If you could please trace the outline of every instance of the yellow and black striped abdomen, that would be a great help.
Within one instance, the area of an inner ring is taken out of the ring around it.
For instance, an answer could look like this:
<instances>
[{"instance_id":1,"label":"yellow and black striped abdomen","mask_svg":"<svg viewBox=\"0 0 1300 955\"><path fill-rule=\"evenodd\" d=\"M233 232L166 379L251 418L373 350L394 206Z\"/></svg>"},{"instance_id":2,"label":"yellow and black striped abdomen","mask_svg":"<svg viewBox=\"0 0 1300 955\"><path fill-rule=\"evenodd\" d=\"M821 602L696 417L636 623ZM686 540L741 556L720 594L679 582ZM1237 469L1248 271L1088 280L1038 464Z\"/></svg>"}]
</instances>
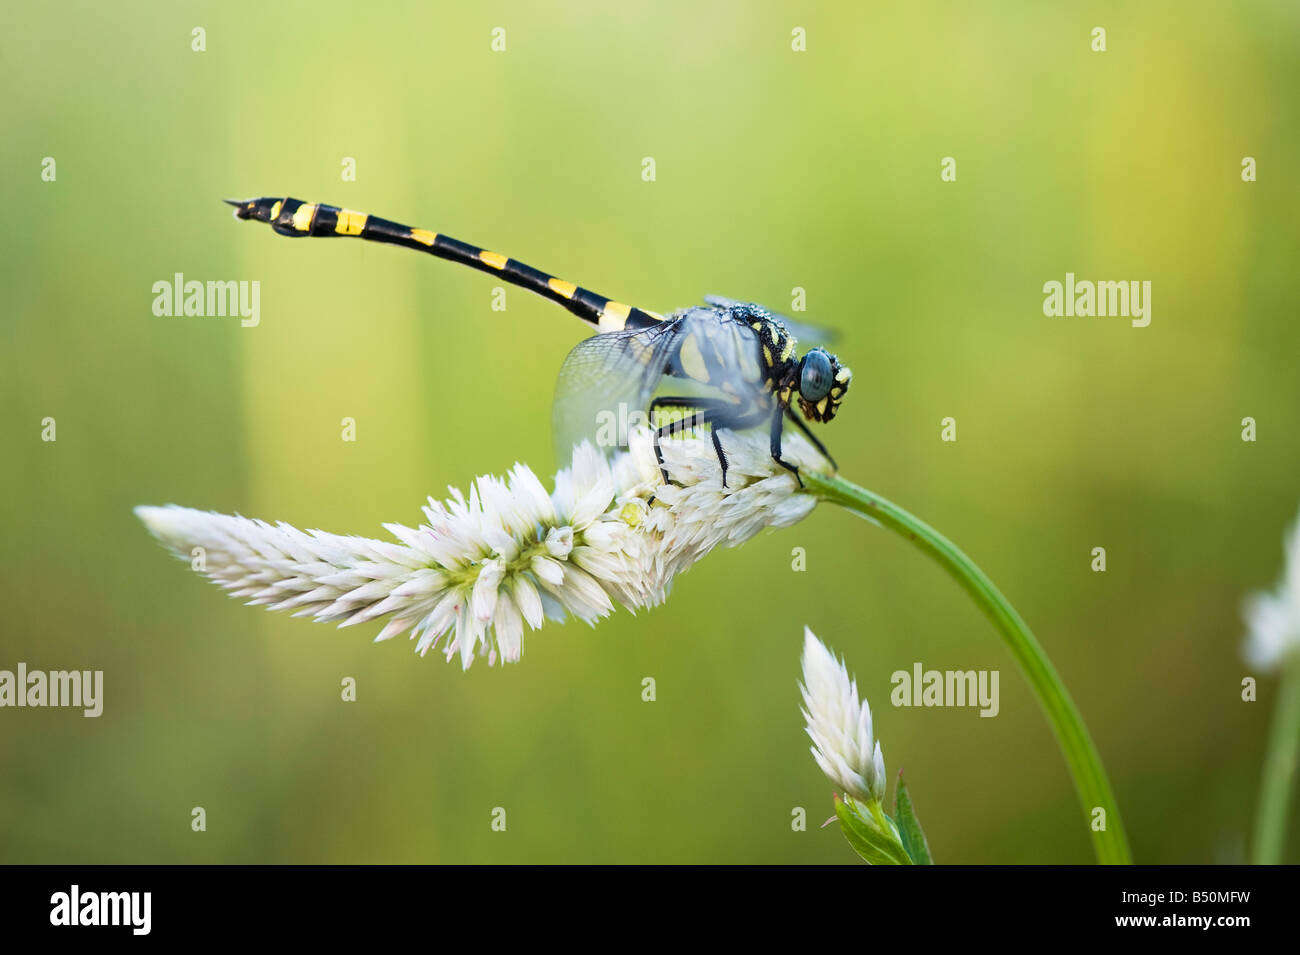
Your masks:
<instances>
[{"instance_id":1,"label":"yellow and black striped abdomen","mask_svg":"<svg viewBox=\"0 0 1300 955\"><path fill-rule=\"evenodd\" d=\"M659 314L614 301L508 257L426 229L415 228L382 218L320 203L308 203L298 199L265 197L249 200L225 200L236 209L238 218L266 222L279 234L292 237L354 237L396 245L424 252L498 276L504 281L529 290L561 305L602 332L648 325L663 319Z\"/></svg>"}]
</instances>

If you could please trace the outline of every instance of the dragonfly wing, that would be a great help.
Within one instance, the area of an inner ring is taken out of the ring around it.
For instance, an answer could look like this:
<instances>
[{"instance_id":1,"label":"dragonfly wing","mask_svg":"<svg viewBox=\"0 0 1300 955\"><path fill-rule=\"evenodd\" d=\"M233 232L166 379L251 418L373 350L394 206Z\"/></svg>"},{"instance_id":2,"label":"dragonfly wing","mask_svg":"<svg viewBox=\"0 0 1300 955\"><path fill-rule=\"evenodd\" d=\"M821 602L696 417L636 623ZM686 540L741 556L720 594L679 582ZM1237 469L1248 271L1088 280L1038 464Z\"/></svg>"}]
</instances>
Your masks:
<instances>
[{"instance_id":1,"label":"dragonfly wing","mask_svg":"<svg viewBox=\"0 0 1300 955\"><path fill-rule=\"evenodd\" d=\"M553 429L557 458L561 464L568 461L576 444L588 439L604 452L609 453L625 445L628 431L643 420L652 396L667 371L668 359L682 330L682 322L670 320L644 328L617 331L596 335L579 342L564 360L558 376L553 410Z\"/></svg>"},{"instance_id":2,"label":"dragonfly wing","mask_svg":"<svg viewBox=\"0 0 1300 955\"><path fill-rule=\"evenodd\" d=\"M760 305L716 295L707 295L703 297L707 303L716 307L729 309L739 306L748 306L760 309L785 326L786 330L799 341L824 344L833 344L838 338L838 333L832 329L798 321Z\"/></svg>"},{"instance_id":3,"label":"dragonfly wing","mask_svg":"<svg viewBox=\"0 0 1300 955\"><path fill-rule=\"evenodd\" d=\"M729 308L740 305L745 304L739 300L717 295L704 295L704 301L709 305L720 308Z\"/></svg>"},{"instance_id":4,"label":"dragonfly wing","mask_svg":"<svg viewBox=\"0 0 1300 955\"><path fill-rule=\"evenodd\" d=\"M600 334L579 343L566 358L558 376L554 412L554 431L558 459L566 461L574 446L585 438L607 453L626 445L628 433L639 426L664 423L647 417L654 396L701 400L710 410L710 420L724 428L747 428L769 417L774 398L764 387L767 380L760 339L749 323L722 308L693 307L656 326ZM689 412L679 404L674 417Z\"/></svg>"}]
</instances>

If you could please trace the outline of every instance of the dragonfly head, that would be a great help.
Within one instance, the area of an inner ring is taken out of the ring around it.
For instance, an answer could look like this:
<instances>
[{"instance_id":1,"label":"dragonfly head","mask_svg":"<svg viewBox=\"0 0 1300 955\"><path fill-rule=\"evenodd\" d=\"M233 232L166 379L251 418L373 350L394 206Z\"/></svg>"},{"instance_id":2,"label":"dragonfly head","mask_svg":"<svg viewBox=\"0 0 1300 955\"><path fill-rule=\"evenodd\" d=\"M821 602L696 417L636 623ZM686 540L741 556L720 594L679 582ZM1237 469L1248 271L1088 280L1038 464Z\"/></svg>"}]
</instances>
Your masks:
<instances>
[{"instance_id":1,"label":"dragonfly head","mask_svg":"<svg viewBox=\"0 0 1300 955\"><path fill-rule=\"evenodd\" d=\"M838 358L820 347L812 348L800 361L798 368L798 390L800 407L805 417L814 422L827 422L833 419L850 384L852 375L850 369L840 365Z\"/></svg>"}]
</instances>

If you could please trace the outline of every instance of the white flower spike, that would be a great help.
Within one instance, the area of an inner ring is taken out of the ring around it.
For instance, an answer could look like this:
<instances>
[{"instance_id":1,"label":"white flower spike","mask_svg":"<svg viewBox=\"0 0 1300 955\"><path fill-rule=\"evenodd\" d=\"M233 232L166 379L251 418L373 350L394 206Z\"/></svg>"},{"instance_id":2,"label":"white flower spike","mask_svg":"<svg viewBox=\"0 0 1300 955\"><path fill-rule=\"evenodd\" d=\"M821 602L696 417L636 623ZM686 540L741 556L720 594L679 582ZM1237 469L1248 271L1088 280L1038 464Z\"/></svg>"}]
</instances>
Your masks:
<instances>
[{"instance_id":1,"label":"white flower spike","mask_svg":"<svg viewBox=\"0 0 1300 955\"><path fill-rule=\"evenodd\" d=\"M1243 654L1248 664L1263 671L1270 672L1278 669L1286 658L1300 652L1300 516L1284 538L1285 561L1282 579L1274 592L1257 592L1248 598L1243 609L1248 628Z\"/></svg>"},{"instance_id":2,"label":"white flower spike","mask_svg":"<svg viewBox=\"0 0 1300 955\"><path fill-rule=\"evenodd\" d=\"M589 623L612 612L615 601L632 610L663 602L673 578L718 545L736 547L765 527L793 525L812 510L817 499L801 490L795 477L772 460L764 437L741 433L727 437L728 487L721 486L721 471L709 436L663 440L665 460L680 486L662 485L648 430L633 433L630 450L610 460L587 443L576 449L571 467L558 473L551 495L528 467L516 463L506 480L484 475L472 485L468 498L453 488L447 502L428 501L422 526L384 525L398 543L329 533L176 506L136 508L148 530L179 557L190 562L194 547L203 547L203 573L248 603L347 626L389 616L376 640L386 640L409 630L421 655L444 639L442 651L468 668L476 655L513 663L522 656L524 631L570 614ZM807 440L787 433L783 456L804 469L826 467Z\"/></svg>"},{"instance_id":3,"label":"white flower spike","mask_svg":"<svg viewBox=\"0 0 1300 955\"><path fill-rule=\"evenodd\" d=\"M804 704L802 711L807 725L806 730L813 743L811 752L818 765L833 784L856 799L865 802L883 802L886 789L885 765L880 745L873 738L871 713L867 701L859 699L856 681L851 679L842 661L838 661L810 629L806 628L802 660L803 682L800 687Z\"/></svg>"}]
</instances>

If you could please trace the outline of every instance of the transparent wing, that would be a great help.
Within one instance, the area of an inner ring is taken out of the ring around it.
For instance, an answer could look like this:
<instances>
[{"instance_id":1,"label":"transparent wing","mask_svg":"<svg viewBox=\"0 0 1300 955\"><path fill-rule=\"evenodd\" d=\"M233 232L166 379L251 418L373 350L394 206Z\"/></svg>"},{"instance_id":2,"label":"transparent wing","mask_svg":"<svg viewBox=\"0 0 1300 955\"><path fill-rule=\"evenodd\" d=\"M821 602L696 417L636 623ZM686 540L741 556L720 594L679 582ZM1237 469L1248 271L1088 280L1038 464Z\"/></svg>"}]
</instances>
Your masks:
<instances>
[{"instance_id":1,"label":"transparent wing","mask_svg":"<svg viewBox=\"0 0 1300 955\"><path fill-rule=\"evenodd\" d=\"M741 305L747 305L759 308L784 325L789 333L801 342L832 344L838 339L838 332L832 329L795 320L787 316L757 304L715 295L707 295L703 298L708 304L721 308L730 308Z\"/></svg>"},{"instance_id":2,"label":"transparent wing","mask_svg":"<svg viewBox=\"0 0 1300 955\"><path fill-rule=\"evenodd\" d=\"M562 465L569 460L575 445L587 438L608 453L625 444L629 426L636 424L636 415L645 413L653 394L667 371L668 358L684 328L684 322L669 320L646 328L611 332L590 337L578 343L563 362L557 380L553 411L553 430L557 459Z\"/></svg>"},{"instance_id":3,"label":"transparent wing","mask_svg":"<svg viewBox=\"0 0 1300 955\"><path fill-rule=\"evenodd\" d=\"M766 379L759 338L746 322L732 317L725 308L693 307L664 322L648 328L602 334L579 342L566 358L558 376L554 409L554 433L558 460L568 460L574 445L586 438L607 453L625 445L629 430L651 423L647 415L653 398L666 396L701 402L685 409L710 409L719 427L744 428L768 418L773 398L762 388Z\"/></svg>"}]
</instances>

